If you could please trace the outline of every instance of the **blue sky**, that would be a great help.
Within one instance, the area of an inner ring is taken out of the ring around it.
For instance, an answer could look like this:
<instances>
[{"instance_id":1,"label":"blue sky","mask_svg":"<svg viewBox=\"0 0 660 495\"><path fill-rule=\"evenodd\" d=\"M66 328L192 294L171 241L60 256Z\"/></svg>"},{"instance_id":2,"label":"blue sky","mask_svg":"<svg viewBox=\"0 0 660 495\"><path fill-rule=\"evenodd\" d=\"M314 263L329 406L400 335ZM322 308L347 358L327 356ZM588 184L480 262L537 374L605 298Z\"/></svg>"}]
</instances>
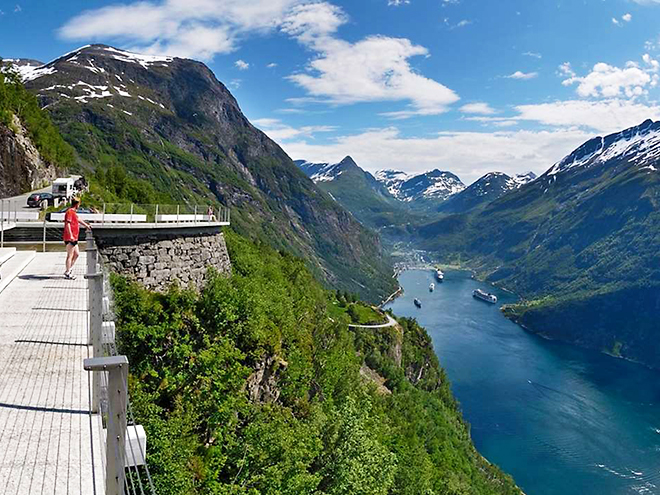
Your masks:
<instances>
[{"instance_id":1,"label":"blue sky","mask_svg":"<svg viewBox=\"0 0 660 495\"><path fill-rule=\"evenodd\" d=\"M33 0L1 1L0 8L0 56L34 58L45 62L87 43L100 42L135 51L183 56L205 61L235 95L249 119L280 143L293 158L336 162L349 153L366 169L396 168L415 173L434 168L450 170L469 182L492 170L514 173L530 170L542 172L588 138L641 123L646 118L660 119L659 91L660 59L660 0L506 0L362 0L356 1L284 0L216 0L88 1L46 2Z\"/></svg>"}]
</instances>

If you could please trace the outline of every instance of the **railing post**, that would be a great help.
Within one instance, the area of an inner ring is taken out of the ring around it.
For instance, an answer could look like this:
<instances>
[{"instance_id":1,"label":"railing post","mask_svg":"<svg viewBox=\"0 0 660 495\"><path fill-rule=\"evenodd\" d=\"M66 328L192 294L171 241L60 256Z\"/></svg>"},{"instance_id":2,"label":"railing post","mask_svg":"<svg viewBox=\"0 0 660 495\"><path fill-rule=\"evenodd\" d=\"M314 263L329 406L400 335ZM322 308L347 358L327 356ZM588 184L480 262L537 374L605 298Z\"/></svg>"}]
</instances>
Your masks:
<instances>
[{"instance_id":1,"label":"railing post","mask_svg":"<svg viewBox=\"0 0 660 495\"><path fill-rule=\"evenodd\" d=\"M0 248L4 248L4 200L0 200Z\"/></svg>"},{"instance_id":2,"label":"railing post","mask_svg":"<svg viewBox=\"0 0 660 495\"><path fill-rule=\"evenodd\" d=\"M194 223L196 226L198 222L197 215L198 208L196 204L195 206L194 209Z\"/></svg>"},{"instance_id":3,"label":"railing post","mask_svg":"<svg viewBox=\"0 0 660 495\"><path fill-rule=\"evenodd\" d=\"M128 398L127 393L128 363L126 356L114 356L84 360L84 369L97 373L108 372L108 408L106 450L106 495L124 495L126 455L127 405Z\"/></svg>"},{"instance_id":4,"label":"railing post","mask_svg":"<svg viewBox=\"0 0 660 495\"><path fill-rule=\"evenodd\" d=\"M158 222L159 206L160 205L156 204L155 215L154 220L154 222L157 226Z\"/></svg>"},{"instance_id":5,"label":"railing post","mask_svg":"<svg viewBox=\"0 0 660 495\"><path fill-rule=\"evenodd\" d=\"M130 217L129 222L130 223L132 224L133 223L133 219L134 205L131 203Z\"/></svg>"},{"instance_id":6,"label":"railing post","mask_svg":"<svg viewBox=\"0 0 660 495\"><path fill-rule=\"evenodd\" d=\"M102 225L104 225L105 213L106 209L106 205L107 204L103 203L102 220Z\"/></svg>"},{"instance_id":7,"label":"railing post","mask_svg":"<svg viewBox=\"0 0 660 495\"><path fill-rule=\"evenodd\" d=\"M98 251L91 230L86 230L86 239L87 273L84 277L88 279L89 299L89 327L88 344L93 345L93 354L95 358L103 357L102 342L102 335L103 285L103 276L98 267ZM93 376L92 399L92 412L98 412L100 407L101 385L101 378L100 374L95 372Z\"/></svg>"},{"instance_id":8,"label":"railing post","mask_svg":"<svg viewBox=\"0 0 660 495\"><path fill-rule=\"evenodd\" d=\"M46 218L44 215L43 227L43 231L42 240L43 244L42 248L42 252L46 253Z\"/></svg>"},{"instance_id":9,"label":"railing post","mask_svg":"<svg viewBox=\"0 0 660 495\"><path fill-rule=\"evenodd\" d=\"M180 209L180 205L177 204L177 224L179 224L180 223L179 218Z\"/></svg>"}]
</instances>

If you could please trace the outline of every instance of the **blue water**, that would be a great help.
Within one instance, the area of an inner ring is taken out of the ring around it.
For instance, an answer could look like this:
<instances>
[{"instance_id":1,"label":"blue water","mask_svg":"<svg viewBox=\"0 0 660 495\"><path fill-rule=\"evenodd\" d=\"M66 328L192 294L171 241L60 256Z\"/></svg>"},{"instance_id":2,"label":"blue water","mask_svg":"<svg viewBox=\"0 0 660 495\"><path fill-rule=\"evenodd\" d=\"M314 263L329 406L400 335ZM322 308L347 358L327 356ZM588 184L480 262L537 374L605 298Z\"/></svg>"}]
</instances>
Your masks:
<instances>
[{"instance_id":1,"label":"blue water","mask_svg":"<svg viewBox=\"0 0 660 495\"><path fill-rule=\"evenodd\" d=\"M399 278L405 294L387 306L400 316L415 317L429 332L441 364L445 368L466 420L470 423L473 440L480 453L512 475L519 486L529 495L579 494L584 495L632 494L641 493L660 494L660 374L635 364L571 346L542 339L528 333L502 316L499 305L516 301L512 295L471 279L466 272L450 271L432 294L427 290L434 277L431 271L406 271ZM499 304L492 305L473 299L471 295L474 288L482 288L498 295ZM417 309L412 302L417 297L422 301L422 309Z\"/></svg>"}]
</instances>

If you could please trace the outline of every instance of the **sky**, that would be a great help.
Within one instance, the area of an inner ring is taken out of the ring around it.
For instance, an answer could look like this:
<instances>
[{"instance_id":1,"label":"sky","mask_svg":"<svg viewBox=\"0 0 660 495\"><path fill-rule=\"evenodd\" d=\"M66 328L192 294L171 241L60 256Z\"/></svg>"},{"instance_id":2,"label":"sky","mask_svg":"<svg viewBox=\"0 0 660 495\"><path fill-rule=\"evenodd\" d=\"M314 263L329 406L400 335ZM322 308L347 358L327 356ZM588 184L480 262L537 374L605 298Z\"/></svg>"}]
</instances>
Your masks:
<instances>
[{"instance_id":1,"label":"sky","mask_svg":"<svg viewBox=\"0 0 660 495\"><path fill-rule=\"evenodd\" d=\"M31 58L47 62L82 45L98 42L137 52L189 57L205 62L236 97L246 116L296 159L336 163L349 154L366 170L396 169L415 174L435 168L452 171L468 184L491 170L512 174L530 171L542 173L590 137L616 132L649 119L660 119L660 0L183 0L68 0L62 3L39 0L0 0L0 57Z\"/></svg>"}]
</instances>

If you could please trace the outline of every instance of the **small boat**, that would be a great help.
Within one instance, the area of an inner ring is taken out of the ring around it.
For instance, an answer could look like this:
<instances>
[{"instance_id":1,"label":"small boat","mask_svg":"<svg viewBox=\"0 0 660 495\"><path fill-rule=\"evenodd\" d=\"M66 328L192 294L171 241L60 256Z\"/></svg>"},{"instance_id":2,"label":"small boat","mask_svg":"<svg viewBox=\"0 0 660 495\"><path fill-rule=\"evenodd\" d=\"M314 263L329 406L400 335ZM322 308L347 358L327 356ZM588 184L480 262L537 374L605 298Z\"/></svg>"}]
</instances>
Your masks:
<instances>
[{"instance_id":1,"label":"small boat","mask_svg":"<svg viewBox=\"0 0 660 495\"><path fill-rule=\"evenodd\" d=\"M432 292L433 292L435 288L435 284L433 283L431 283L429 287L429 291Z\"/></svg>"},{"instance_id":2,"label":"small boat","mask_svg":"<svg viewBox=\"0 0 660 495\"><path fill-rule=\"evenodd\" d=\"M419 308L423 307L422 306L421 301L419 299L415 298L414 301L415 306Z\"/></svg>"},{"instance_id":3,"label":"small boat","mask_svg":"<svg viewBox=\"0 0 660 495\"><path fill-rule=\"evenodd\" d=\"M493 304L497 303L497 298L494 294L488 293L480 289L477 289L473 291L473 297L484 301Z\"/></svg>"},{"instance_id":4,"label":"small boat","mask_svg":"<svg viewBox=\"0 0 660 495\"><path fill-rule=\"evenodd\" d=\"M439 269L437 269L435 275L436 279L438 282L442 282L444 279L444 273Z\"/></svg>"}]
</instances>

